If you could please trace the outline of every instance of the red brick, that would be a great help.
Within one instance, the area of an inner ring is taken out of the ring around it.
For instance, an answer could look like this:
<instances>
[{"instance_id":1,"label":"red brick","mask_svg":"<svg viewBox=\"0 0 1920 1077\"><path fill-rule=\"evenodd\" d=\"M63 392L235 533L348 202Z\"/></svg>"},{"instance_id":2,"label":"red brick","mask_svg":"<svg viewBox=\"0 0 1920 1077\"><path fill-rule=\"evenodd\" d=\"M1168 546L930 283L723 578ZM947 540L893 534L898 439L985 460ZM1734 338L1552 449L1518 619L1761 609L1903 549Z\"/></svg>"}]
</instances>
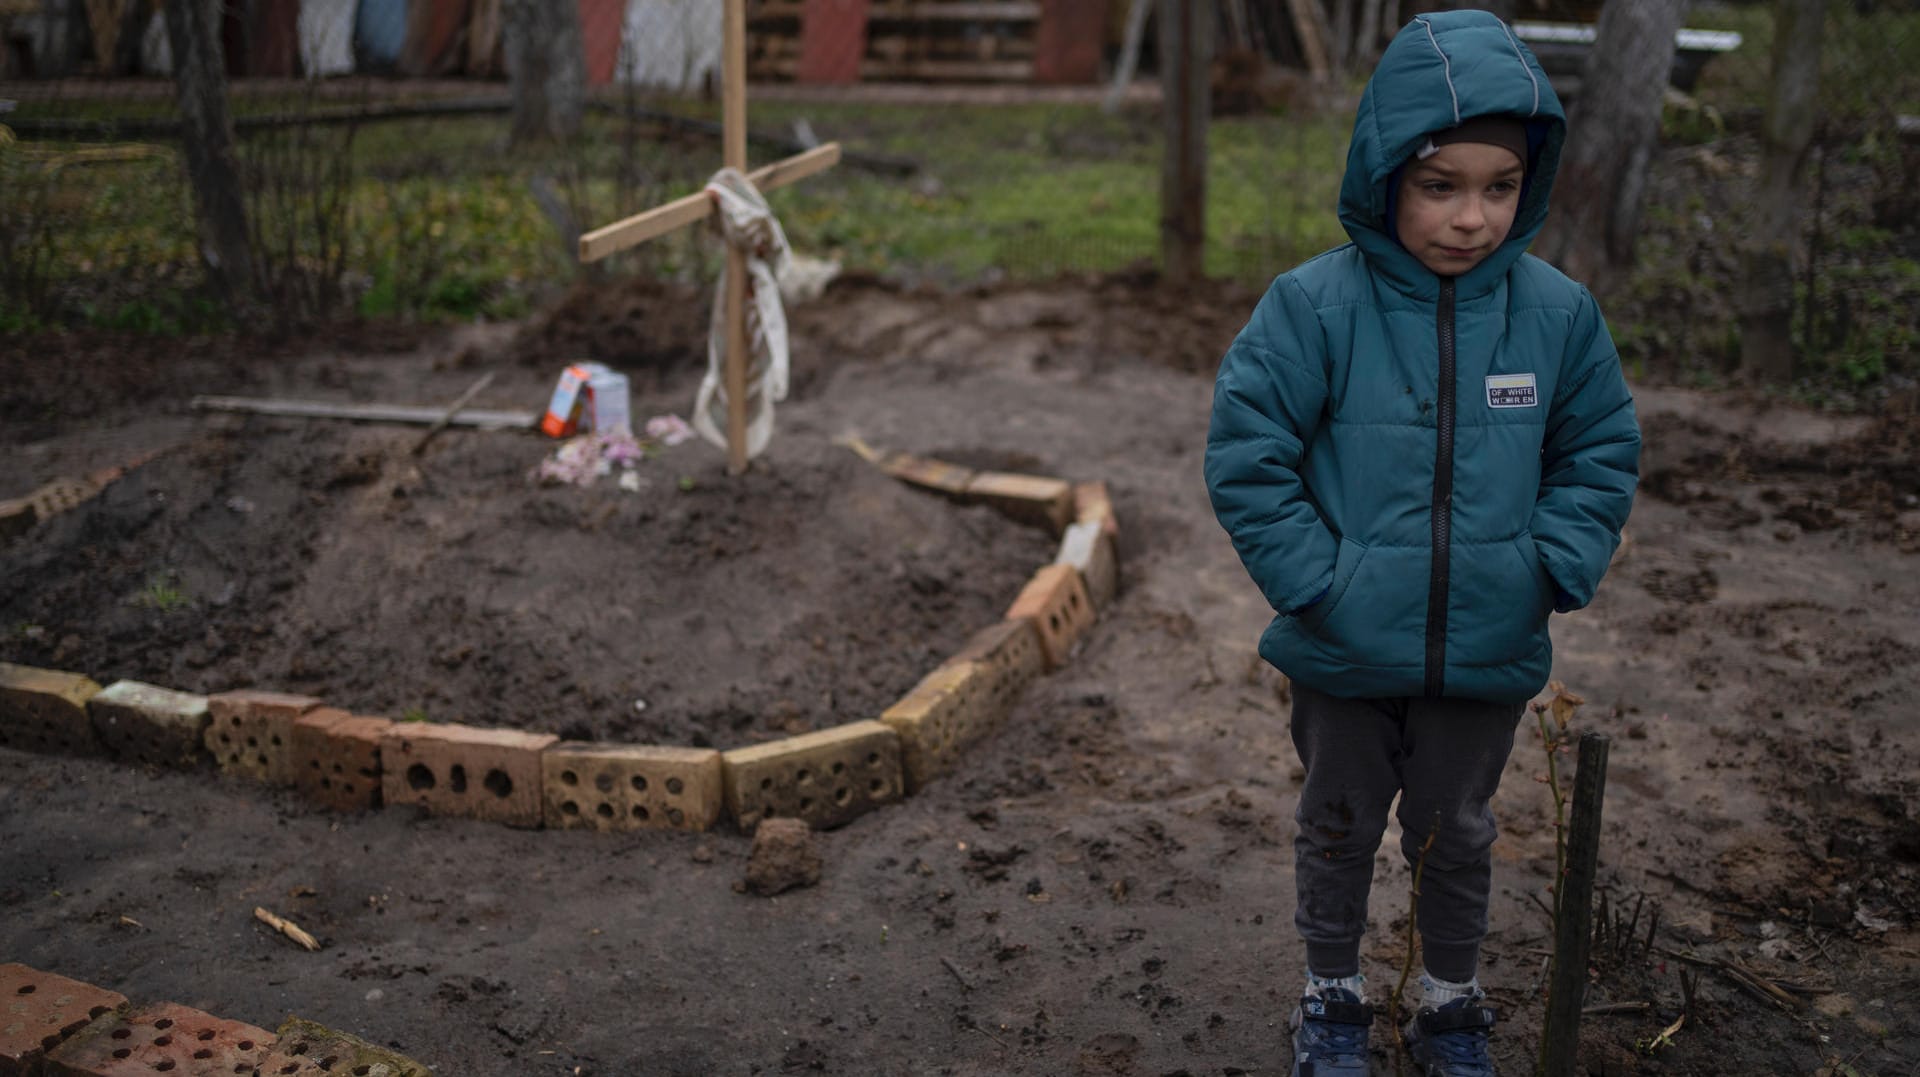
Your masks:
<instances>
[{"instance_id":1,"label":"red brick","mask_svg":"<svg viewBox=\"0 0 1920 1077\"><path fill-rule=\"evenodd\" d=\"M564 741L549 746L543 754L544 823L550 828L603 830L668 829L702 831L711 827L724 812L723 777L720 753L716 750Z\"/></svg>"},{"instance_id":2,"label":"red brick","mask_svg":"<svg viewBox=\"0 0 1920 1077\"><path fill-rule=\"evenodd\" d=\"M966 498L989 504L1018 521L1043 526L1055 534L1062 532L1073 515L1073 487L1063 480L1047 477L1000 472L979 472L967 485Z\"/></svg>"},{"instance_id":3,"label":"red brick","mask_svg":"<svg viewBox=\"0 0 1920 1077\"><path fill-rule=\"evenodd\" d=\"M42 753L100 754L101 748L85 705L100 690L100 686L85 675L0 662L0 747Z\"/></svg>"},{"instance_id":4,"label":"red brick","mask_svg":"<svg viewBox=\"0 0 1920 1077\"><path fill-rule=\"evenodd\" d=\"M290 1017L277 1028L275 1044L251 1072L256 1077L311 1077L380 1074L384 1077L432 1077L431 1071L419 1063L355 1036L298 1017Z\"/></svg>"},{"instance_id":5,"label":"red brick","mask_svg":"<svg viewBox=\"0 0 1920 1077\"><path fill-rule=\"evenodd\" d=\"M322 704L318 698L274 692L246 690L223 693L208 697L210 717L205 743L221 770L237 776L280 786L293 785L294 772L291 734L294 720Z\"/></svg>"},{"instance_id":6,"label":"red brick","mask_svg":"<svg viewBox=\"0 0 1920 1077\"><path fill-rule=\"evenodd\" d=\"M1037 627L1029 618L999 622L977 632L944 666L971 661L982 666L981 676L988 678L985 687L986 705L1002 714L1009 713L1025 687L1045 671L1046 661Z\"/></svg>"},{"instance_id":7,"label":"red brick","mask_svg":"<svg viewBox=\"0 0 1920 1077\"><path fill-rule=\"evenodd\" d=\"M386 718L350 715L346 711L323 707L296 718L291 735L295 787L310 799L333 810L347 812L368 810L380 806L382 795L381 742L395 724Z\"/></svg>"},{"instance_id":8,"label":"red brick","mask_svg":"<svg viewBox=\"0 0 1920 1077\"><path fill-rule=\"evenodd\" d=\"M19 964L0 964L0 1005L4 1005L4 1013L0 1015L0 1077L11 1077L37 1072L44 1054L99 1016L125 1006L128 1000L122 995L52 973L44 972Z\"/></svg>"},{"instance_id":9,"label":"red brick","mask_svg":"<svg viewBox=\"0 0 1920 1077\"><path fill-rule=\"evenodd\" d=\"M211 720L207 697L128 680L117 681L89 700L87 705L96 734L107 751L123 761L190 770L210 760L205 747L205 734Z\"/></svg>"},{"instance_id":10,"label":"red brick","mask_svg":"<svg viewBox=\"0 0 1920 1077\"><path fill-rule=\"evenodd\" d=\"M1076 484L1073 490L1074 520L1081 523L1097 521L1107 533L1117 541L1119 537L1117 519L1106 483L1101 480Z\"/></svg>"},{"instance_id":11,"label":"red brick","mask_svg":"<svg viewBox=\"0 0 1920 1077\"><path fill-rule=\"evenodd\" d=\"M540 827L543 816L541 752L559 739L552 734L429 723L396 723L384 736L381 744L382 790L385 803L418 805L435 814L482 819L522 827Z\"/></svg>"},{"instance_id":12,"label":"red brick","mask_svg":"<svg viewBox=\"0 0 1920 1077\"><path fill-rule=\"evenodd\" d=\"M774 816L796 818L822 829L840 825L882 804L900 799L905 794L899 737L891 728L877 721L863 721L723 753L727 804L741 830L751 831L763 818Z\"/></svg>"},{"instance_id":13,"label":"red brick","mask_svg":"<svg viewBox=\"0 0 1920 1077\"><path fill-rule=\"evenodd\" d=\"M159 1071L189 1077L204 1075L252 1074L274 1044L274 1034L257 1027L217 1017L185 1006L162 1002L126 1013L102 1016L47 1055L47 1073L59 1077L151 1077Z\"/></svg>"},{"instance_id":14,"label":"red brick","mask_svg":"<svg viewBox=\"0 0 1920 1077\"><path fill-rule=\"evenodd\" d=\"M1031 619L1039 632L1042 646L1049 669L1058 669L1068 661L1073 646L1094 622L1094 610L1080 574L1072 565L1055 563L1039 569L1030 580L1009 610L1007 616L1008 620Z\"/></svg>"},{"instance_id":15,"label":"red brick","mask_svg":"<svg viewBox=\"0 0 1920 1077\"><path fill-rule=\"evenodd\" d=\"M1107 609L1116 596L1118 584L1118 568L1113 537L1095 520L1086 520L1069 526L1062 541L1055 563L1072 565L1081 575L1096 614Z\"/></svg>"}]
</instances>

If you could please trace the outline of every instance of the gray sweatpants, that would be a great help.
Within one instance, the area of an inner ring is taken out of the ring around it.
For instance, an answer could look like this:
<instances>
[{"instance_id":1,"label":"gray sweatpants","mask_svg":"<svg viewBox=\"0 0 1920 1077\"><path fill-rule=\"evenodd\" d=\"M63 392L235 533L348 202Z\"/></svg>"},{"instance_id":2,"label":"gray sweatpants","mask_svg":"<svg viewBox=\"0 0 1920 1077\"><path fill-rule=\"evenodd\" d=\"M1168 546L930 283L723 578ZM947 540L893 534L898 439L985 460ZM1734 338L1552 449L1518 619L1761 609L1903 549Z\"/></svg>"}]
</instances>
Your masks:
<instances>
[{"instance_id":1,"label":"gray sweatpants","mask_svg":"<svg viewBox=\"0 0 1920 1077\"><path fill-rule=\"evenodd\" d=\"M1384 833L1388 809L1398 794L1403 854L1414 865L1430 830L1435 837L1424 863L1417 918L1426 970L1440 979L1462 983L1475 977L1481 943L1486 934L1495 822L1489 805L1509 757L1524 705L1453 699L1342 699L1294 684L1291 734L1307 773L1296 813L1296 927L1306 944L1309 969L1320 977L1343 977L1357 974L1375 855Z\"/></svg>"}]
</instances>

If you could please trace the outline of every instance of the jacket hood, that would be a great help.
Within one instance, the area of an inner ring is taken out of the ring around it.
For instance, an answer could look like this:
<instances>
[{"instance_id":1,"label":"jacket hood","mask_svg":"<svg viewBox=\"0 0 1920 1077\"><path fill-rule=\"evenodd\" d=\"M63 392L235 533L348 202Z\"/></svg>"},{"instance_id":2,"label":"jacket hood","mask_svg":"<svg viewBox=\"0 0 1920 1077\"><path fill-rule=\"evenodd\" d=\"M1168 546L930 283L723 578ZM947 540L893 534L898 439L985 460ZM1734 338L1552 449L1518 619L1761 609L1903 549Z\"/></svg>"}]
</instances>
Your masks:
<instances>
[{"instance_id":1,"label":"jacket hood","mask_svg":"<svg viewBox=\"0 0 1920 1077\"><path fill-rule=\"evenodd\" d=\"M1437 296L1439 278L1393 238L1388 222L1390 184L1427 135L1481 115L1509 115L1527 122L1531 151L1524 194L1511 231L1503 245L1457 281L1456 292L1462 299L1485 292L1512 267L1542 228L1565 134L1565 113L1536 58L1499 18L1484 11L1460 10L1419 15L1398 33L1384 53L1360 100L1340 195L1339 216L1347 232L1371 265L1399 290L1422 299Z\"/></svg>"}]
</instances>

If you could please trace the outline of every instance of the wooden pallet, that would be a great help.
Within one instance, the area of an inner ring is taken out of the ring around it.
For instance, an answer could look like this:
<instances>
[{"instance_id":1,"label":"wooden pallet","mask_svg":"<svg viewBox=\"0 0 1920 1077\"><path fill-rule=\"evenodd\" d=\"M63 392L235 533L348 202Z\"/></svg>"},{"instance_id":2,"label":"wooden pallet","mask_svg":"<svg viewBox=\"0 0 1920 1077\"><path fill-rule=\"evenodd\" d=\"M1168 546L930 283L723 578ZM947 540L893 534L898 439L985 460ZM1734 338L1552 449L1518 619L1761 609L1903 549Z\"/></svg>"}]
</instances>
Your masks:
<instances>
[{"instance_id":1,"label":"wooden pallet","mask_svg":"<svg viewBox=\"0 0 1920 1077\"><path fill-rule=\"evenodd\" d=\"M1104 25L1104 0L869 0L841 0L836 5L815 0L763 0L750 11L749 76L814 82L879 81L1090 81L1097 63L1098 40L1075 44L1096 50L1094 63L1063 64L1049 45L1049 33L1062 38L1077 30L1081 40L1087 37L1085 25L1063 28L1065 20L1077 15L1083 25L1090 10L1097 25ZM811 14L837 21L807 25Z\"/></svg>"}]
</instances>

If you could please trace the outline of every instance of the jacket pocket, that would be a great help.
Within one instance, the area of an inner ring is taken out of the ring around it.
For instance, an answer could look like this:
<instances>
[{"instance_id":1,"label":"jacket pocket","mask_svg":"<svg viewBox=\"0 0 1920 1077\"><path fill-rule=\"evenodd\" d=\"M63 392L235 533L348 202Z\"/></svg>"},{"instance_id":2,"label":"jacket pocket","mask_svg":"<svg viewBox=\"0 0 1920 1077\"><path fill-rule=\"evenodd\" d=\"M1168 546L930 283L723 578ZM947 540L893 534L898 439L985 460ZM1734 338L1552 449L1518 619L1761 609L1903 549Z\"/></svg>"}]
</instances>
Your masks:
<instances>
[{"instance_id":1,"label":"jacket pocket","mask_svg":"<svg viewBox=\"0 0 1920 1077\"><path fill-rule=\"evenodd\" d=\"M1316 631L1334 612L1339 603L1344 599L1366 556L1368 548L1343 536L1339 540L1333 574L1328 592L1322 600L1297 615L1298 624L1310 631Z\"/></svg>"},{"instance_id":2,"label":"jacket pocket","mask_svg":"<svg viewBox=\"0 0 1920 1077\"><path fill-rule=\"evenodd\" d=\"M1535 600L1533 610L1537 617L1543 619L1552 613L1555 603L1557 587L1546 567L1531 533L1522 531L1511 543L1534 583L1533 595Z\"/></svg>"}]
</instances>

